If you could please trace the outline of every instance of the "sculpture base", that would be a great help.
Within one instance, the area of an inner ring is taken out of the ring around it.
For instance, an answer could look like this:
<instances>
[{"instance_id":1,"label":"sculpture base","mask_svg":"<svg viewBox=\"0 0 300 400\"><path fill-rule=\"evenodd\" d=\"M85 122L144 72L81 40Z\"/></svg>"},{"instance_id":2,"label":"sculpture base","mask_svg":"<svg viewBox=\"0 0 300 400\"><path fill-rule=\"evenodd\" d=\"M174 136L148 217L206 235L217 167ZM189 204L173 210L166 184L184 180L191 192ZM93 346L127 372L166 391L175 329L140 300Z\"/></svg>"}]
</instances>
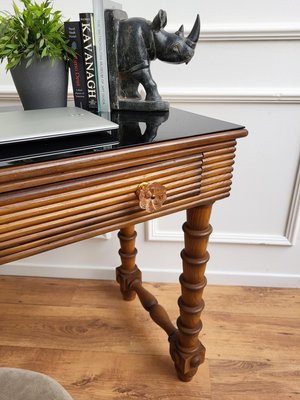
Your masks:
<instances>
[{"instance_id":1,"label":"sculpture base","mask_svg":"<svg viewBox=\"0 0 300 400\"><path fill-rule=\"evenodd\" d=\"M120 110L135 111L168 111L169 109L169 103L166 101L161 100L157 101L137 100L133 100L119 99L118 104L118 109Z\"/></svg>"}]
</instances>

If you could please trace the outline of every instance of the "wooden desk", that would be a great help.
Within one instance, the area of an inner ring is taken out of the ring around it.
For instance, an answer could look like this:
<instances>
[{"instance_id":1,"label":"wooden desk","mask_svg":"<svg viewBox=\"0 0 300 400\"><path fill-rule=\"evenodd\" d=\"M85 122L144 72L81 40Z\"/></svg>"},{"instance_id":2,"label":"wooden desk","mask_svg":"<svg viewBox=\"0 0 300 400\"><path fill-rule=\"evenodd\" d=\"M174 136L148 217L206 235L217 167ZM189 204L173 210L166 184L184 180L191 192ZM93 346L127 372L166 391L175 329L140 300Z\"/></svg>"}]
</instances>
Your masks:
<instances>
[{"instance_id":1,"label":"wooden desk","mask_svg":"<svg viewBox=\"0 0 300 400\"><path fill-rule=\"evenodd\" d=\"M143 306L150 314L152 319L167 332L170 344L170 352L180 379L188 382L204 359L205 349L198 338L202 325L200 318L204 305L202 295L206 282L204 274L209 255L206 249L212 228L209 224L212 204L216 201L229 196L233 168L236 139L247 135L247 131L241 126L173 109L168 113L154 113L142 114L126 112L113 114L113 119L120 124L120 130L112 133L103 133L56 139L0 146L0 264L6 263L119 229L121 266L117 268L117 280L125 300L132 300L137 294ZM166 312L157 302L154 296L142 287L141 272L136 265L135 224L180 211L187 210L187 219L183 226L185 245L181 253L183 272L179 277L182 293L178 301L180 312L176 328L170 320ZM139 121L146 125L146 130L141 132ZM107 144L118 139L120 144Z\"/></svg>"}]
</instances>

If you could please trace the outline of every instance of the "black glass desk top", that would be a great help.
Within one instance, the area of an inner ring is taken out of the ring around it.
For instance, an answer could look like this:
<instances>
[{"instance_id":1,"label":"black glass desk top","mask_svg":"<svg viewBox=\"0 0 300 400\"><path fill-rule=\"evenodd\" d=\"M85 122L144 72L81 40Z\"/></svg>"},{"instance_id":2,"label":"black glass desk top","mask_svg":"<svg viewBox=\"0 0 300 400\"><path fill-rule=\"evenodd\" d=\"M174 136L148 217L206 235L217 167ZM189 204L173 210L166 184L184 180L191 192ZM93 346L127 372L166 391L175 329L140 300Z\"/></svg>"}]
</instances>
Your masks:
<instances>
[{"instance_id":1,"label":"black glass desk top","mask_svg":"<svg viewBox=\"0 0 300 400\"><path fill-rule=\"evenodd\" d=\"M111 112L110 119L119 124L119 129L115 130L64 136L34 140L23 141L19 143L4 144L0 145L0 167L14 166L18 165L31 164L36 162L47 161L105 151L115 150L127 147L142 145L154 142L162 142L189 137L234 130L243 129L243 126L177 109L171 108L169 112L150 112L146 113L138 112Z\"/></svg>"}]
</instances>

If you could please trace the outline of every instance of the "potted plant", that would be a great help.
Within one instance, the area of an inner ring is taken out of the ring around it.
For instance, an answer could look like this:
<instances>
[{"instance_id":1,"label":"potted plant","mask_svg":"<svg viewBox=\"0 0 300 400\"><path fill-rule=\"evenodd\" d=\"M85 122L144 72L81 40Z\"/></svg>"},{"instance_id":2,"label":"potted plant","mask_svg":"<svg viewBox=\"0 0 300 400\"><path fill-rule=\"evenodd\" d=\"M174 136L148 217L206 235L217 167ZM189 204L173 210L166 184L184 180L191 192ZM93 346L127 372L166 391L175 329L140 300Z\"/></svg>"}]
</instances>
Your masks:
<instances>
[{"instance_id":1,"label":"potted plant","mask_svg":"<svg viewBox=\"0 0 300 400\"><path fill-rule=\"evenodd\" d=\"M68 72L68 62L74 55L74 50L68 45L68 41L65 37L61 11L53 11L52 3L48 0L39 4L30 0L20 0L23 5L22 11L13 1L14 14L6 11L0 13L0 61L7 60L6 71L10 71L22 103L25 110L30 109L58 107L66 106L67 100Z\"/></svg>"}]
</instances>

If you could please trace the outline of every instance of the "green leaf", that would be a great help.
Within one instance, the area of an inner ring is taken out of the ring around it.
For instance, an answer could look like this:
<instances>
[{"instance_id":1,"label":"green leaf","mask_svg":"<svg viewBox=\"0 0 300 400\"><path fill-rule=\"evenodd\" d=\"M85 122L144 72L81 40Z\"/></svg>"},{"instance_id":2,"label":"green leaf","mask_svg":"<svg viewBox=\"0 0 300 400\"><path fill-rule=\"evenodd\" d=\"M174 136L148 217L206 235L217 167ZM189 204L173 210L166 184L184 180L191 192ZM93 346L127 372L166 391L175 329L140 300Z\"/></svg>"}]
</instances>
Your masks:
<instances>
[{"instance_id":1,"label":"green leaf","mask_svg":"<svg viewBox=\"0 0 300 400\"><path fill-rule=\"evenodd\" d=\"M11 49L7 49L5 50L1 50L1 54L0 52L1 55L6 55L10 53L11 53Z\"/></svg>"},{"instance_id":2,"label":"green leaf","mask_svg":"<svg viewBox=\"0 0 300 400\"><path fill-rule=\"evenodd\" d=\"M48 17L50 16L51 12L51 8L47 8L45 11L45 16Z\"/></svg>"},{"instance_id":3,"label":"green leaf","mask_svg":"<svg viewBox=\"0 0 300 400\"><path fill-rule=\"evenodd\" d=\"M13 0L13 7L16 15L19 15L20 13L19 9Z\"/></svg>"},{"instance_id":4,"label":"green leaf","mask_svg":"<svg viewBox=\"0 0 300 400\"><path fill-rule=\"evenodd\" d=\"M28 68L33 62L33 58L34 57L30 58L26 64L26 68Z\"/></svg>"},{"instance_id":5,"label":"green leaf","mask_svg":"<svg viewBox=\"0 0 300 400\"><path fill-rule=\"evenodd\" d=\"M34 51L33 50L31 51L27 54L25 58L28 58L33 56L34 55Z\"/></svg>"},{"instance_id":6,"label":"green leaf","mask_svg":"<svg viewBox=\"0 0 300 400\"><path fill-rule=\"evenodd\" d=\"M9 62L8 62L6 66L6 70L8 70L14 68L17 64L17 62L15 61L11 61Z\"/></svg>"},{"instance_id":7,"label":"green leaf","mask_svg":"<svg viewBox=\"0 0 300 400\"><path fill-rule=\"evenodd\" d=\"M49 48L45 47L42 52L41 54L41 58L43 58L47 56L48 54L48 49Z\"/></svg>"}]
</instances>

